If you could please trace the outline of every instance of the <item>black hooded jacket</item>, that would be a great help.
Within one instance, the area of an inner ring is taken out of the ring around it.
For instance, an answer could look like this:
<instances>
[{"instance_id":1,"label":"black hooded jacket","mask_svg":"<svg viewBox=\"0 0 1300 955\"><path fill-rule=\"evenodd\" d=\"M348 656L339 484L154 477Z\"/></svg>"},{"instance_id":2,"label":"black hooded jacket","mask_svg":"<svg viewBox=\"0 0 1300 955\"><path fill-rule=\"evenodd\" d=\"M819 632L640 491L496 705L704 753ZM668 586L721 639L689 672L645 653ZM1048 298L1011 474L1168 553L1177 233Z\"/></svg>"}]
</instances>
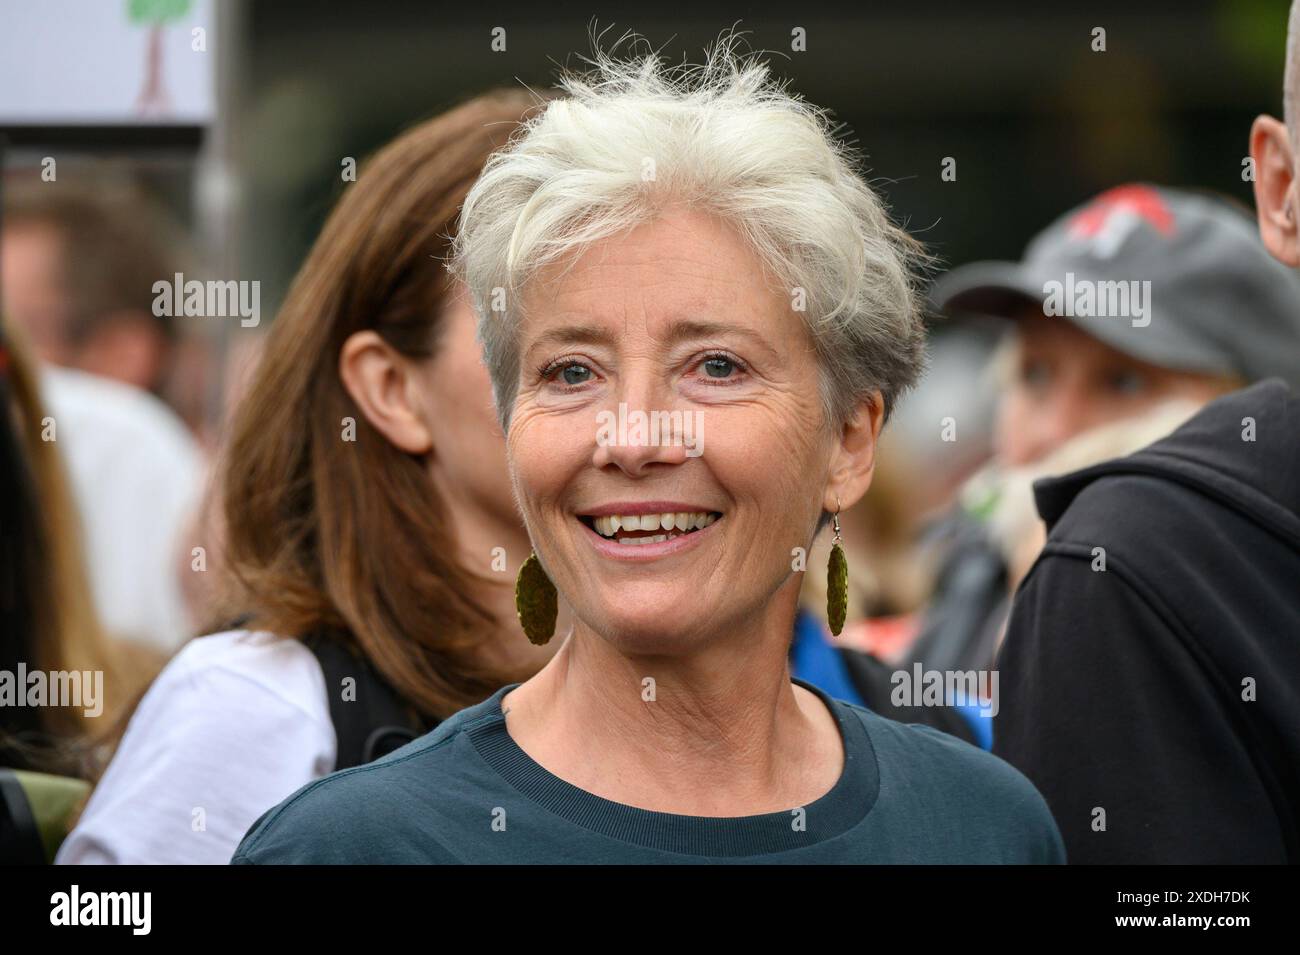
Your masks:
<instances>
[{"instance_id":1,"label":"black hooded jacket","mask_svg":"<svg viewBox=\"0 0 1300 955\"><path fill-rule=\"evenodd\" d=\"M999 658L1001 703L994 730L994 752L1025 773L1047 799L1064 838L1071 863L1300 863L1300 398L1272 379L1216 400L1170 436L1135 454L1035 485L1037 505L1051 532L1043 552L1017 593Z\"/></svg>"}]
</instances>

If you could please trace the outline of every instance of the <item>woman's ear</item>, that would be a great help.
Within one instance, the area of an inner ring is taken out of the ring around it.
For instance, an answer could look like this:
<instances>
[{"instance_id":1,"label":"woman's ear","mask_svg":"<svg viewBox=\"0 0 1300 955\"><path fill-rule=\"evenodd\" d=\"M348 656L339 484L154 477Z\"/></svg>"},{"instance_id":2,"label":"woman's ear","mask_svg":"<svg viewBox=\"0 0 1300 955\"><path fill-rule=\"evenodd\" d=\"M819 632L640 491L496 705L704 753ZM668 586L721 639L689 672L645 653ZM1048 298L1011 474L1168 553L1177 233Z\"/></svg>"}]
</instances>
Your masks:
<instances>
[{"instance_id":1,"label":"woman's ear","mask_svg":"<svg viewBox=\"0 0 1300 955\"><path fill-rule=\"evenodd\" d=\"M420 399L421 384L415 364L393 348L372 329L353 333L344 343L339 356L339 374L344 386L369 423L393 445L406 453L420 455L432 450L432 434L418 411L423 405Z\"/></svg>"},{"instance_id":2,"label":"woman's ear","mask_svg":"<svg viewBox=\"0 0 1300 955\"><path fill-rule=\"evenodd\" d=\"M1284 124L1269 116L1259 116L1253 124L1250 137L1250 152L1255 164L1254 190L1260 234L1266 248L1276 259L1293 268L1300 267L1300 242L1297 237L1297 186L1295 178L1295 158L1288 129Z\"/></svg>"},{"instance_id":3,"label":"woman's ear","mask_svg":"<svg viewBox=\"0 0 1300 955\"><path fill-rule=\"evenodd\" d=\"M833 513L838 509L847 509L858 502L870 486L874 470L875 452L884 418L885 409L883 395L876 390L867 398L859 402L854 414L841 430L831 467L830 478L823 504L824 509Z\"/></svg>"}]
</instances>

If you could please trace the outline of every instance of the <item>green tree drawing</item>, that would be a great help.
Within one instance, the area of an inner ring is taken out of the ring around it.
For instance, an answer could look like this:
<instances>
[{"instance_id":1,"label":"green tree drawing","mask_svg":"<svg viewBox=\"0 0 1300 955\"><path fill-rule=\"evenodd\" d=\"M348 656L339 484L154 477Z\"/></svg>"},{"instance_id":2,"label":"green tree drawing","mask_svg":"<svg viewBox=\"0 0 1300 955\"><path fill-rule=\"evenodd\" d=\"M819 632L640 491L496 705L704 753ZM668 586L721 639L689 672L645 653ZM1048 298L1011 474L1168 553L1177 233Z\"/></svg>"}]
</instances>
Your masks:
<instances>
[{"instance_id":1,"label":"green tree drawing","mask_svg":"<svg viewBox=\"0 0 1300 955\"><path fill-rule=\"evenodd\" d=\"M192 6L192 0L126 0L126 15L132 24L148 26L150 32L146 48L145 80L135 105L136 112L144 116L162 116L170 112L171 101L165 87L163 75L163 31L167 23L175 21L188 14Z\"/></svg>"}]
</instances>

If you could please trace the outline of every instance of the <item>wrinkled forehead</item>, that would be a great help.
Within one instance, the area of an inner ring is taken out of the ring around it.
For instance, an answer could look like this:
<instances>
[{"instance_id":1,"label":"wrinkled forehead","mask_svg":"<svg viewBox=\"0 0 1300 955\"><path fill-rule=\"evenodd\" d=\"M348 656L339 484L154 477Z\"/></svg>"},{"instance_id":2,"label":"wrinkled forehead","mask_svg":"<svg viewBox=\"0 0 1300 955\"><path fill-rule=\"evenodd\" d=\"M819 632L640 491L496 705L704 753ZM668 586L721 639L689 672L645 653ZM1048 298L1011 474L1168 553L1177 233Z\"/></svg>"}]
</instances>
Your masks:
<instances>
[{"instance_id":1,"label":"wrinkled forehead","mask_svg":"<svg viewBox=\"0 0 1300 955\"><path fill-rule=\"evenodd\" d=\"M701 217L693 222L654 220L624 234L598 241L567 259L544 266L531 276L520 295L520 345L526 349L541 337L553 338L568 328L584 328L607 338L634 334L668 342L732 330L757 332L779 344L803 323L792 320L789 297L751 248L736 234Z\"/></svg>"}]
</instances>

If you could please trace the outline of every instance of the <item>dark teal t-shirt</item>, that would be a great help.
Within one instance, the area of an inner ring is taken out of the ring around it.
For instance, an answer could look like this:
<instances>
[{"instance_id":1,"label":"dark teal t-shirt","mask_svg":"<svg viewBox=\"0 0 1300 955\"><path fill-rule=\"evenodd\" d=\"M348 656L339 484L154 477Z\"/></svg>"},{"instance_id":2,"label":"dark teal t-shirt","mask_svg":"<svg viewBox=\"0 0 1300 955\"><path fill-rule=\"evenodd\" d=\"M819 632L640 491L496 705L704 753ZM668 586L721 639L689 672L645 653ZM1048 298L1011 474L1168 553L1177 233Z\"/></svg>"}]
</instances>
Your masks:
<instances>
[{"instance_id":1,"label":"dark teal t-shirt","mask_svg":"<svg viewBox=\"0 0 1300 955\"><path fill-rule=\"evenodd\" d=\"M792 863L1064 863L1062 840L1043 798L1018 771L994 756L927 726L896 723L855 705L833 700L807 682L794 681L822 698L838 721L847 760L840 778L830 791L804 808L742 817L698 817L650 811L610 801L575 787L539 766L509 736L499 702L513 685L444 721L432 732L373 763L337 772L308 784L257 820L231 860L234 864L509 863Z\"/></svg>"}]
</instances>

